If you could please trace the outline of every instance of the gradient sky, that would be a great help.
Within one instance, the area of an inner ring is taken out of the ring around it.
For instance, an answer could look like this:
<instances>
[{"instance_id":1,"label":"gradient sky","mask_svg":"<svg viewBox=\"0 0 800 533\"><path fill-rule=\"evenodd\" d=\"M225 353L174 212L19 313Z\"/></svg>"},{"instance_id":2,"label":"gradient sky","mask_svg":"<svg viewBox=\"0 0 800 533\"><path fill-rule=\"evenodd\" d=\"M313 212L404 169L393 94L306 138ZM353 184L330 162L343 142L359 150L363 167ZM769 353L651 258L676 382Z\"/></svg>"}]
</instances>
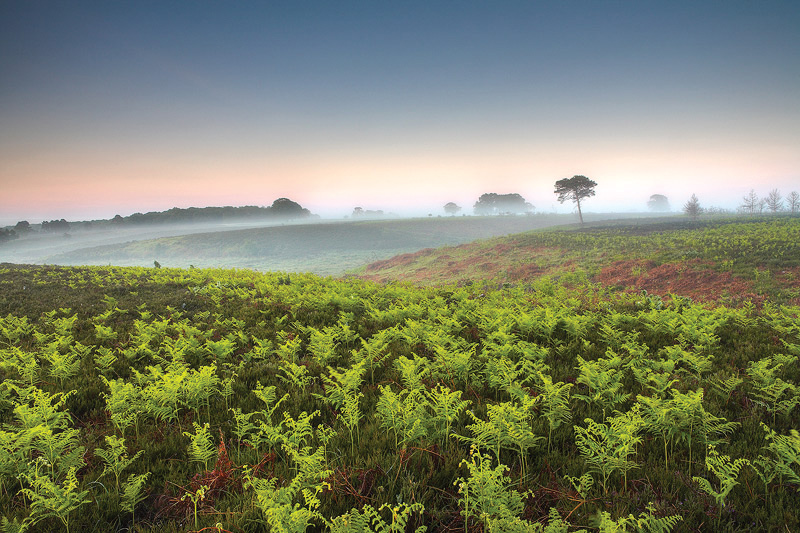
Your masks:
<instances>
[{"instance_id":1,"label":"gradient sky","mask_svg":"<svg viewBox=\"0 0 800 533\"><path fill-rule=\"evenodd\" d=\"M59 218L81 220L180 207L216 205L265 205L286 196L325 216L348 215L354 206L405 213L442 213L441 205L452 200L468 210L482 192L520 193L541 212L569 212L573 207L557 203L552 184L559 179L582 173L598 182L597 195L584 204L588 211L643 209L651 193L666 194L676 210L695 192L703 205L735 208L752 187L762 196L772 189L800 190L800 3L796 1L589 1L485 2L459 1L113 2L4 0L0 5L0 224Z\"/></svg>"}]
</instances>

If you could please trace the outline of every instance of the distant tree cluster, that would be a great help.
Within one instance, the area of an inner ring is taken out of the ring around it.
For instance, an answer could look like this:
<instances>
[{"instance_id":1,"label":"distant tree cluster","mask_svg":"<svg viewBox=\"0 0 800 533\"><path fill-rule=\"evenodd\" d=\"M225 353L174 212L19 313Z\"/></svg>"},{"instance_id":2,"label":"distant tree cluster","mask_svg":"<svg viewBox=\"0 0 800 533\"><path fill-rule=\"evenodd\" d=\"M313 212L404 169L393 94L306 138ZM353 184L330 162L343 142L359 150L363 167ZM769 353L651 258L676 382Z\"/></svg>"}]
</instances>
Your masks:
<instances>
[{"instance_id":1,"label":"distant tree cluster","mask_svg":"<svg viewBox=\"0 0 800 533\"><path fill-rule=\"evenodd\" d=\"M173 208L166 211L142 213L135 213L127 217L117 215L107 221L71 223L64 219L41 222L40 231L44 233L68 233L72 228L89 229L107 223L114 227L155 224L196 223L217 223L226 221L270 219L275 220L294 220L315 217L310 211L299 204L287 198L278 198L268 207L251 206L237 207ZM36 232L28 221L19 221L12 229L6 228L0 240L8 240Z\"/></svg>"},{"instance_id":2,"label":"distant tree cluster","mask_svg":"<svg viewBox=\"0 0 800 533\"><path fill-rule=\"evenodd\" d=\"M68 232L70 228L70 223L63 218L59 220L43 221L41 224L41 229L43 232L64 233Z\"/></svg>"},{"instance_id":3,"label":"distant tree cluster","mask_svg":"<svg viewBox=\"0 0 800 533\"><path fill-rule=\"evenodd\" d=\"M740 214L753 215L768 213L776 214L782 212L788 212L794 214L800 213L800 193L793 191L784 198L778 189L771 190L766 197L760 198L752 188L749 193L743 197L743 200L737 210ZM684 213L692 218L696 218L702 214L707 214L711 215L720 214L730 214L729 210L711 207L707 208L702 208L695 194L693 194L689 201L684 205L683 209Z\"/></svg>"},{"instance_id":4,"label":"distant tree cluster","mask_svg":"<svg viewBox=\"0 0 800 533\"><path fill-rule=\"evenodd\" d=\"M792 191L785 199L777 188L771 190L765 197L760 198L753 189L743 198L743 202L739 207L739 212L750 215L761 214L767 211L771 213L777 213L787 211L791 213L796 213L800 212L800 194L796 191Z\"/></svg>"},{"instance_id":5,"label":"distant tree cluster","mask_svg":"<svg viewBox=\"0 0 800 533\"><path fill-rule=\"evenodd\" d=\"M451 215L451 216L455 215L462 210L462 208L453 202L449 202L443 206L445 213Z\"/></svg>"},{"instance_id":6,"label":"distant tree cluster","mask_svg":"<svg viewBox=\"0 0 800 533\"><path fill-rule=\"evenodd\" d=\"M683 207L683 211L685 214L693 219L697 219L701 215L729 215L733 213L730 210L714 206L702 207L696 195L694 193Z\"/></svg>"},{"instance_id":7,"label":"distant tree cluster","mask_svg":"<svg viewBox=\"0 0 800 533\"><path fill-rule=\"evenodd\" d=\"M16 239L19 237L15 231L11 229L0 229L0 243L5 242Z\"/></svg>"},{"instance_id":8,"label":"distant tree cluster","mask_svg":"<svg viewBox=\"0 0 800 533\"><path fill-rule=\"evenodd\" d=\"M32 231L32 227L28 221L20 221L14 226L13 230L19 234L26 234Z\"/></svg>"},{"instance_id":9,"label":"distant tree cluster","mask_svg":"<svg viewBox=\"0 0 800 533\"><path fill-rule=\"evenodd\" d=\"M361 207L355 207L353 211L352 216L356 218L362 217L369 218L376 218L384 216L385 214L383 210L366 210Z\"/></svg>"},{"instance_id":10,"label":"distant tree cluster","mask_svg":"<svg viewBox=\"0 0 800 533\"><path fill-rule=\"evenodd\" d=\"M473 207L475 214L482 215L493 215L527 213L531 212L536 208L517 193L502 194L492 193L486 193L481 195ZM576 175L571 178L566 178L556 181L554 194L558 194L558 201L562 203L568 200L575 202L581 224L583 224L581 201L595 195L596 182L582 175ZM450 202L444 206L445 213L452 215L458 213L461 209L457 204Z\"/></svg>"},{"instance_id":11,"label":"distant tree cluster","mask_svg":"<svg viewBox=\"0 0 800 533\"><path fill-rule=\"evenodd\" d=\"M516 214L529 212L533 210L534 206L527 202L522 196L517 193L504 194L490 193L486 193L481 195L473 207L475 214L482 215Z\"/></svg>"},{"instance_id":12,"label":"distant tree cluster","mask_svg":"<svg viewBox=\"0 0 800 533\"><path fill-rule=\"evenodd\" d=\"M653 212L669 212L671 209L670 204L668 199L665 195L659 194L653 194L648 201L647 204L648 209Z\"/></svg>"},{"instance_id":13,"label":"distant tree cluster","mask_svg":"<svg viewBox=\"0 0 800 533\"><path fill-rule=\"evenodd\" d=\"M287 198L278 198L269 207L251 206L236 207L228 206L223 207L187 208L174 208L161 212L135 213L127 217L116 216L110 221L115 224L163 224L231 221L245 219L258 219L271 218L289 220L307 218L312 216L309 210L304 208L299 204Z\"/></svg>"}]
</instances>

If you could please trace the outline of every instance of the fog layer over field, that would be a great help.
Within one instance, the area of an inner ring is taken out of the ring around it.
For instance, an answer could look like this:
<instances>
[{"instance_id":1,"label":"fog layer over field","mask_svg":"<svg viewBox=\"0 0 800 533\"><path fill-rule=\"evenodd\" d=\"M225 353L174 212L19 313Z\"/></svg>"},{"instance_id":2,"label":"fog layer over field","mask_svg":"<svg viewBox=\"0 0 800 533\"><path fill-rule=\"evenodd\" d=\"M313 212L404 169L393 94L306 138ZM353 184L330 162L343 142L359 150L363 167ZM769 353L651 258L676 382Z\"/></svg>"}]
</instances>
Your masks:
<instances>
[{"instance_id":1,"label":"fog layer over field","mask_svg":"<svg viewBox=\"0 0 800 533\"><path fill-rule=\"evenodd\" d=\"M36 234L5 243L0 248L0 262L35 264L153 266L155 261L166 267L231 267L293 272L310 272L327 275L337 275L370 262L426 248L465 243L475 240L575 222L574 215L542 215L482 217L438 217L411 219L300 222L271 225L247 223L234 224L162 226L75 231L68 234ZM587 215L587 221L614 218L619 215Z\"/></svg>"},{"instance_id":2,"label":"fog layer over field","mask_svg":"<svg viewBox=\"0 0 800 533\"><path fill-rule=\"evenodd\" d=\"M262 227L276 226L274 221L268 222L256 222L211 223L199 224L177 224L125 227L112 227L85 229L79 226L66 233L54 233L38 232L25 235L20 238L0 244L0 262L6 262L24 264L59 264L52 258L64 254L74 254L86 248L107 247L129 244L133 242L202 233L226 231ZM277 225L289 224L284 222Z\"/></svg>"}]
</instances>

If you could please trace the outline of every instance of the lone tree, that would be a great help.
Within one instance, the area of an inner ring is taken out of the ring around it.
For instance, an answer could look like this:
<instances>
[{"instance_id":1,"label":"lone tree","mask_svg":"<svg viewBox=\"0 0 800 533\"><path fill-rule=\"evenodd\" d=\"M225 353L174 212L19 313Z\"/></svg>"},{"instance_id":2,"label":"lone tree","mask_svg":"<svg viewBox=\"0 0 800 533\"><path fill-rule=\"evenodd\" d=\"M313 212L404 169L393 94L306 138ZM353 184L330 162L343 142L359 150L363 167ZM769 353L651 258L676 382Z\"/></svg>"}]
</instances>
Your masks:
<instances>
[{"instance_id":1,"label":"lone tree","mask_svg":"<svg viewBox=\"0 0 800 533\"><path fill-rule=\"evenodd\" d=\"M773 189L768 195L765 200L766 206L772 213L776 213L783 210L784 206L783 199L778 189Z\"/></svg>"},{"instance_id":2,"label":"lone tree","mask_svg":"<svg viewBox=\"0 0 800 533\"><path fill-rule=\"evenodd\" d=\"M683 207L683 211L689 216L693 219L695 219L702 213L702 209L700 205L699 201L695 194L692 194L690 199Z\"/></svg>"},{"instance_id":3,"label":"lone tree","mask_svg":"<svg viewBox=\"0 0 800 533\"><path fill-rule=\"evenodd\" d=\"M558 195L558 201L563 204L567 199L575 202L578 211L580 222L583 226L583 222L581 207L581 199L591 197L595 195L594 187L598 184L590 179L582 175L576 175L571 178L566 178L556 181L554 193Z\"/></svg>"},{"instance_id":4,"label":"lone tree","mask_svg":"<svg viewBox=\"0 0 800 533\"><path fill-rule=\"evenodd\" d=\"M659 194L655 194L650 196L650 198L647 203L648 209L654 212L670 212L670 206L668 198L666 196Z\"/></svg>"},{"instance_id":5,"label":"lone tree","mask_svg":"<svg viewBox=\"0 0 800 533\"><path fill-rule=\"evenodd\" d=\"M443 206L445 213L450 215L454 215L461 211L462 208L453 202L449 202Z\"/></svg>"}]
</instances>

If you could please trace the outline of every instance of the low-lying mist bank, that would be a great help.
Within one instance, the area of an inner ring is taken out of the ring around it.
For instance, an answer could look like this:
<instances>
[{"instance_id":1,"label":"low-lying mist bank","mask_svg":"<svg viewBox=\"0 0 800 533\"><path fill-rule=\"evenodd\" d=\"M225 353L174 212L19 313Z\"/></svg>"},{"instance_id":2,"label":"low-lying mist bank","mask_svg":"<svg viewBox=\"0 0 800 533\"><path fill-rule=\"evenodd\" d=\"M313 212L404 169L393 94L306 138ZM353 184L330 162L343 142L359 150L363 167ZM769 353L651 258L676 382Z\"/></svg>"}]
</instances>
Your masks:
<instances>
[{"instance_id":1,"label":"low-lying mist bank","mask_svg":"<svg viewBox=\"0 0 800 533\"><path fill-rule=\"evenodd\" d=\"M471 216L359 221L334 221L324 220L255 227L245 224L166 226L77 233L68 235L37 235L4 244L0 249L0 262L35 264L151 266L157 261L166 267L224 267L247 268L265 271L310 272L325 275L338 275L367 263L426 248L466 243L478 239L500 236L575 222L574 215L538 214L537 215L480 217ZM587 221L600 221L632 215L608 214L585 214Z\"/></svg>"},{"instance_id":2,"label":"low-lying mist bank","mask_svg":"<svg viewBox=\"0 0 800 533\"><path fill-rule=\"evenodd\" d=\"M261 220L257 221L193 224L166 224L93 228L88 229L76 224L67 232L32 232L15 239L0 244L0 261L14 263L37 264L58 264L50 259L58 255L75 253L86 248L120 245L132 242L193 234L256 228L290 224L291 222Z\"/></svg>"}]
</instances>

